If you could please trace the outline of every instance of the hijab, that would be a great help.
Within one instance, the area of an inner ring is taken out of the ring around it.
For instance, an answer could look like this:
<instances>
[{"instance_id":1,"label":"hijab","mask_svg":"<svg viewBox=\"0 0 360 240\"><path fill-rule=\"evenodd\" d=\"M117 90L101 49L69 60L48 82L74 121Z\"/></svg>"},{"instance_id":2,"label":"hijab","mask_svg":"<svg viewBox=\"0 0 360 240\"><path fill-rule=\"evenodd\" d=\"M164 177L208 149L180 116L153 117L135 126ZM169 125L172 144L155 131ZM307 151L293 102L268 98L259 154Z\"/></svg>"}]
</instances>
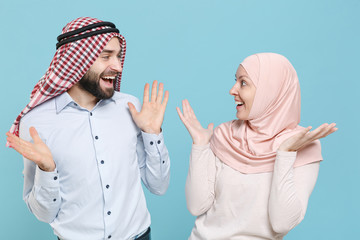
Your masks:
<instances>
[{"instance_id":1,"label":"hijab","mask_svg":"<svg viewBox=\"0 0 360 240\"><path fill-rule=\"evenodd\" d=\"M252 107L249 114L248 120L233 120L219 125L215 130L210 142L210 146L215 155L223 162L234 169L246 174L269 172L273 171L278 147L283 141L302 130L304 128L299 126L301 101L299 81L295 70L291 64L284 56L273 53L259 53L246 58L241 64L256 87L256 91ZM298 151L294 165L296 167L322 160L320 141L316 140Z\"/></svg>"}]
</instances>

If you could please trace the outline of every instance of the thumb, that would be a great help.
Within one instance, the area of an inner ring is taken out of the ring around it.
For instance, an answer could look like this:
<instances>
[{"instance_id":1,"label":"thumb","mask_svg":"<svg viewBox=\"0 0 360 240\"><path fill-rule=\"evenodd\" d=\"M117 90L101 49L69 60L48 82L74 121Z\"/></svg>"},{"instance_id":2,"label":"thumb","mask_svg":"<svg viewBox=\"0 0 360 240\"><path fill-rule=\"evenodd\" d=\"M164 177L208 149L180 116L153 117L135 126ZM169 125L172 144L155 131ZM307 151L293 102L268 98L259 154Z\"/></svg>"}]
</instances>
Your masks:
<instances>
[{"instance_id":1,"label":"thumb","mask_svg":"<svg viewBox=\"0 0 360 240\"><path fill-rule=\"evenodd\" d=\"M137 111L134 105L130 102L128 102L128 104L129 110L132 116L134 117L137 113Z\"/></svg>"},{"instance_id":2,"label":"thumb","mask_svg":"<svg viewBox=\"0 0 360 240\"><path fill-rule=\"evenodd\" d=\"M210 123L207 128L207 129L211 131L211 134L213 134L214 123Z\"/></svg>"},{"instance_id":3,"label":"thumb","mask_svg":"<svg viewBox=\"0 0 360 240\"><path fill-rule=\"evenodd\" d=\"M30 127L29 131L30 133L31 138L34 140L34 143L38 143L42 142L41 138L40 138L38 133L36 129L34 127Z\"/></svg>"},{"instance_id":4,"label":"thumb","mask_svg":"<svg viewBox=\"0 0 360 240\"><path fill-rule=\"evenodd\" d=\"M306 129L305 127L301 133L302 136L304 136L309 133L312 128L312 126L308 126Z\"/></svg>"}]
</instances>

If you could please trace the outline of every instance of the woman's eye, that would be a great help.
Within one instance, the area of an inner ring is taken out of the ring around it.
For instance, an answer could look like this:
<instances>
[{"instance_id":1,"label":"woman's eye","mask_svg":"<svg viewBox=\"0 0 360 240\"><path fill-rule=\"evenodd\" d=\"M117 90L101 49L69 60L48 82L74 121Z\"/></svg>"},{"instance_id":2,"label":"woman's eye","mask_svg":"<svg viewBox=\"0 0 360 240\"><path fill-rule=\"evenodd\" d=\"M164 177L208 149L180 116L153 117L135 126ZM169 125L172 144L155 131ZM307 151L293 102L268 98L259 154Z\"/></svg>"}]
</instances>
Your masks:
<instances>
[{"instance_id":1,"label":"woman's eye","mask_svg":"<svg viewBox=\"0 0 360 240\"><path fill-rule=\"evenodd\" d=\"M246 81L242 80L241 82L241 86L246 86L247 85Z\"/></svg>"}]
</instances>

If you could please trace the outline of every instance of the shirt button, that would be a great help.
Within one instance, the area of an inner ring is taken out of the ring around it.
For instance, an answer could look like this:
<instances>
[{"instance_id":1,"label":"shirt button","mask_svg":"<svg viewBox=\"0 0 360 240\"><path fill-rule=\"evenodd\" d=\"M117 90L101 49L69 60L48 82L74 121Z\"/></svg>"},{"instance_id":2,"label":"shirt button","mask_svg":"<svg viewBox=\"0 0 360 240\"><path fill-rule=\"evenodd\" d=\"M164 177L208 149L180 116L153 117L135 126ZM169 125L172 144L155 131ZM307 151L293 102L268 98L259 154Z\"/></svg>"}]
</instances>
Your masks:
<instances>
[{"instance_id":1,"label":"shirt button","mask_svg":"<svg viewBox=\"0 0 360 240\"><path fill-rule=\"evenodd\" d=\"M95 138L97 141L99 137L97 136L95 136Z\"/></svg>"},{"instance_id":2,"label":"shirt button","mask_svg":"<svg viewBox=\"0 0 360 240\"><path fill-rule=\"evenodd\" d=\"M153 145L153 141L150 141L150 145Z\"/></svg>"},{"instance_id":3,"label":"shirt button","mask_svg":"<svg viewBox=\"0 0 360 240\"><path fill-rule=\"evenodd\" d=\"M78 106L77 103L74 103L75 106Z\"/></svg>"},{"instance_id":4,"label":"shirt button","mask_svg":"<svg viewBox=\"0 0 360 240\"><path fill-rule=\"evenodd\" d=\"M91 117L93 115L91 111L90 114Z\"/></svg>"},{"instance_id":5,"label":"shirt button","mask_svg":"<svg viewBox=\"0 0 360 240\"><path fill-rule=\"evenodd\" d=\"M57 176L56 177L55 175L54 180L57 180Z\"/></svg>"},{"instance_id":6,"label":"shirt button","mask_svg":"<svg viewBox=\"0 0 360 240\"><path fill-rule=\"evenodd\" d=\"M159 144L162 142L159 140L156 142Z\"/></svg>"},{"instance_id":7,"label":"shirt button","mask_svg":"<svg viewBox=\"0 0 360 240\"><path fill-rule=\"evenodd\" d=\"M111 237L111 235L109 235L108 238L109 240Z\"/></svg>"},{"instance_id":8,"label":"shirt button","mask_svg":"<svg viewBox=\"0 0 360 240\"><path fill-rule=\"evenodd\" d=\"M166 161L162 161L163 165L165 162Z\"/></svg>"},{"instance_id":9,"label":"shirt button","mask_svg":"<svg viewBox=\"0 0 360 240\"><path fill-rule=\"evenodd\" d=\"M104 160L101 160L101 164L104 164Z\"/></svg>"},{"instance_id":10,"label":"shirt button","mask_svg":"<svg viewBox=\"0 0 360 240\"><path fill-rule=\"evenodd\" d=\"M107 190L110 186L108 185L106 185Z\"/></svg>"},{"instance_id":11,"label":"shirt button","mask_svg":"<svg viewBox=\"0 0 360 240\"><path fill-rule=\"evenodd\" d=\"M107 215L111 215L111 211L109 211L108 210Z\"/></svg>"},{"instance_id":12,"label":"shirt button","mask_svg":"<svg viewBox=\"0 0 360 240\"><path fill-rule=\"evenodd\" d=\"M56 199L53 199L54 202L56 202Z\"/></svg>"}]
</instances>

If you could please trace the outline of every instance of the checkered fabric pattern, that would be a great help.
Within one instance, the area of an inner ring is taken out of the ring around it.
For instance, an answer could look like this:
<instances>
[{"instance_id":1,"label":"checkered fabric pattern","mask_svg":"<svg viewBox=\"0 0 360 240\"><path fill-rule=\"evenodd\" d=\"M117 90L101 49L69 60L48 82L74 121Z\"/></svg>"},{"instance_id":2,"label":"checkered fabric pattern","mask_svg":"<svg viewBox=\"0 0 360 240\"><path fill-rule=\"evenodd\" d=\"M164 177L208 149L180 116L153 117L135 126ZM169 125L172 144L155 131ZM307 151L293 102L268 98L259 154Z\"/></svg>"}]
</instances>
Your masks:
<instances>
[{"instance_id":1,"label":"checkered fabric pattern","mask_svg":"<svg viewBox=\"0 0 360 240\"><path fill-rule=\"evenodd\" d=\"M114 37L118 37L121 47L121 66L123 67L126 49L126 42L123 36L115 32L100 34L81 39L77 41L65 44L58 48L46 73L35 86L30 95L30 102L22 111L16 119L9 132L19 136L19 124L22 117L31 110L42 103L63 93L69 89L83 77L98 57L108 42ZM78 29L91 24L97 23L102 21L94 18L86 17L81 17L72 21L65 26L62 31L62 34ZM119 73L116 79L115 86L115 91L120 91L121 73ZM94 31L110 27L102 26L97 28L88 30L79 34L85 34L91 31Z\"/></svg>"}]
</instances>

